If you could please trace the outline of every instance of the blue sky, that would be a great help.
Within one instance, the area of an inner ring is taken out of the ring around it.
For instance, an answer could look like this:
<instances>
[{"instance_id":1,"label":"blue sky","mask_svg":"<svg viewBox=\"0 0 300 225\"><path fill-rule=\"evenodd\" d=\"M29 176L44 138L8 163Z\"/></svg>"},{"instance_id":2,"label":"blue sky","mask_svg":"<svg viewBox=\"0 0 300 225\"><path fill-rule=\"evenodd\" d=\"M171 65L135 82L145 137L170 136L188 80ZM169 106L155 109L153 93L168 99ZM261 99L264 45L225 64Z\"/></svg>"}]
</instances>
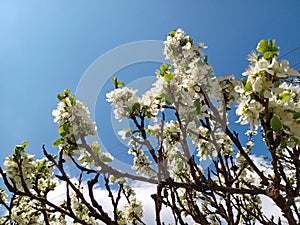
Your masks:
<instances>
[{"instance_id":1,"label":"blue sky","mask_svg":"<svg viewBox=\"0 0 300 225\"><path fill-rule=\"evenodd\" d=\"M216 75L233 74L239 76L247 66L246 55L255 48L257 43L261 39L275 38L280 46L281 54L300 46L299 14L300 0L256 0L242 1L238 0L218 1L214 0L206 1L169 1L144 1L140 0L120 1L99 0L79 1L36 1L18 1L0 1L0 99L1 103L0 118L0 162L7 155L12 153L14 145L19 144L26 140L30 141L29 151L41 156L41 145L45 144L50 151L55 151L51 144L57 137L57 127L50 112L56 107L57 102L56 95L67 88L74 91L87 68L100 56L120 45L136 41L147 40L164 40L168 31L181 27L198 42L205 42L209 47L205 52L214 68ZM151 63L144 63L119 71L118 75L130 83L129 74L133 74L137 78L140 74L144 76L154 75L155 71L159 64ZM109 108L102 95L97 103L97 122L103 120L100 107ZM288 55L292 65L300 62L300 50ZM98 123L99 131L104 133L107 139L110 135L110 130ZM106 139L107 147L112 149L116 144L115 140ZM109 90L113 86L108 83L105 90Z\"/></svg>"}]
</instances>

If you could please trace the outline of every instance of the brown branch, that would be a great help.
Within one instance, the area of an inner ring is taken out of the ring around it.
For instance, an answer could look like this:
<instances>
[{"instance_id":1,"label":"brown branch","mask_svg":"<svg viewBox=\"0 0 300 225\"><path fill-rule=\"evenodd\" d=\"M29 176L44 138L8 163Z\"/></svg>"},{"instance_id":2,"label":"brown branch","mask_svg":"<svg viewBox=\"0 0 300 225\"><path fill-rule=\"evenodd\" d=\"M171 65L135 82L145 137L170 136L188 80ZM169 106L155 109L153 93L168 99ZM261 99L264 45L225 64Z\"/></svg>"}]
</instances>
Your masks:
<instances>
[{"instance_id":1,"label":"brown branch","mask_svg":"<svg viewBox=\"0 0 300 225\"><path fill-rule=\"evenodd\" d=\"M231 140L235 145L238 149L242 156L246 159L247 163L249 163L250 167L255 171L262 181L262 185L263 184L267 186L269 185L269 182L267 178L263 173L263 172L258 169L258 168L251 159L248 154L249 153L246 153L241 144L238 138L234 136L231 132L227 126L225 132L228 135Z\"/></svg>"},{"instance_id":2,"label":"brown branch","mask_svg":"<svg viewBox=\"0 0 300 225\"><path fill-rule=\"evenodd\" d=\"M93 186L98 182L99 174L98 172L95 177L92 180L88 181L88 185L89 195L93 206L98 210L102 217L102 221L108 224L115 225L119 224L115 221L112 221L112 220L108 215L103 209L101 205L99 205L97 201L95 199L93 190Z\"/></svg>"},{"instance_id":3,"label":"brown branch","mask_svg":"<svg viewBox=\"0 0 300 225\"><path fill-rule=\"evenodd\" d=\"M96 211L94 207L87 201L82 193L70 180L63 167L63 164L61 163L57 163L51 155L47 153L47 152L44 146L43 145L43 150L45 155L57 168L61 174L61 176L59 176L59 178L67 183L67 185L71 187L72 189L76 194L76 195L89 210L92 215L96 218L104 222L108 222L106 215L104 217ZM112 221L109 217L109 222L113 222Z\"/></svg>"}]
</instances>

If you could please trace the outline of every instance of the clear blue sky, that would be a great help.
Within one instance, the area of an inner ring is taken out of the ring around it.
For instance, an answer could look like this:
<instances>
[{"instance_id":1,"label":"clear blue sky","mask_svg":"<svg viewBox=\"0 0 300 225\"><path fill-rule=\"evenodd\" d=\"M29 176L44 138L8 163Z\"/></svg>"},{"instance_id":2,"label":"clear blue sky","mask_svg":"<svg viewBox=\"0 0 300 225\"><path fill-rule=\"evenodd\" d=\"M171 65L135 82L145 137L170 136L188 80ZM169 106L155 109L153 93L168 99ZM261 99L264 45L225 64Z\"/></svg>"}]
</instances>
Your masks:
<instances>
[{"instance_id":1,"label":"clear blue sky","mask_svg":"<svg viewBox=\"0 0 300 225\"><path fill-rule=\"evenodd\" d=\"M26 140L30 141L29 151L41 156L41 145L45 143L49 150L55 150L51 145L53 140L57 138L57 127L50 112L55 108L57 103L56 94L67 88L74 91L80 79L90 64L100 56L111 49L125 43L142 40L164 40L168 32L179 27L183 29L194 38L195 42L202 41L210 47L205 51L209 57L209 61L214 67L216 75L231 74L240 75L247 65L246 57L248 53L256 47L257 42L261 39L275 38L281 47L280 52L284 53L300 45L299 13L300 1L296 0L250 0L246 1L234 0L180 1L176 0L152 1L135 0L125 1L101 0L78 1L73 0L65 1L56 0L50 1L29 1L2 0L0 4L0 120L0 160L11 153L15 144L20 144ZM292 64L300 62L300 50L288 56ZM151 65L144 67L143 72L149 68L148 75L154 74L155 68ZM141 67L124 71L132 73L140 73ZM99 131L105 130L98 123ZM116 144L112 140L111 147Z\"/></svg>"}]
</instances>

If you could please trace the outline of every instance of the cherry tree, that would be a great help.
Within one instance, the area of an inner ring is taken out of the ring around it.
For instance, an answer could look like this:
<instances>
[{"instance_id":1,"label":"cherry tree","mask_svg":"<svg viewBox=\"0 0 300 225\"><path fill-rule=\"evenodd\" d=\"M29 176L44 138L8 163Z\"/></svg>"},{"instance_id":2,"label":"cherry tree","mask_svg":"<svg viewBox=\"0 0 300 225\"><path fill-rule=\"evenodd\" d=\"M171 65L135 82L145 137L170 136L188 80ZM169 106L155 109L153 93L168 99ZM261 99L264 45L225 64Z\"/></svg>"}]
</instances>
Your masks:
<instances>
[{"instance_id":1,"label":"cherry tree","mask_svg":"<svg viewBox=\"0 0 300 225\"><path fill-rule=\"evenodd\" d=\"M279 50L274 40L261 40L255 51L249 55L250 63L239 82L233 75L216 77L203 51L207 47L202 43L195 45L193 39L185 34L182 29L171 31L164 43L164 53L170 64L162 64L156 73L157 77L151 88L139 97L136 90L125 86L123 82L113 78L114 89L107 94L107 101L111 103L116 120L130 119L134 126L119 131L119 135L128 142L128 152L133 158L132 167L134 174L118 170L109 165L113 158L109 153L101 151L98 141L89 142L89 137L97 135L97 127L84 103L79 100L67 90L57 96L59 101L57 108L52 112L60 137L52 143L59 150L54 156L48 152L45 146L41 147L46 158L37 159L25 150L28 141L15 147L12 155L7 157L0 171L5 188L0 189L0 204L8 211L0 217L1 224L144 224L142 199L137 199L136 190L132 186L133 181L152 184L155 216L151 224L165 224L163 212L168 209L173 216L173 224L224 224L300 224L299 202L300 178L300 89L292 80L300 74L289 66L288 60L278 60ZM280 215L267 215L262 203L265 199L278 207ZM104 189L109 200L110 208L105 208L96 193L99 188ZM65 188L63 200L56 203L51 197L62 184ZM235 129L237 124L246 127L247 133L237 133ZM205 169L200 162L209 158L212 163ZM252 151L259 146L262 157L255 156ZM232 110L236 112L237 122L228 115ZM67 173L66 167L73 166L76 172ZM260 140L263 144L255 145L255 140Z\"/></svg>"}]
</instances>

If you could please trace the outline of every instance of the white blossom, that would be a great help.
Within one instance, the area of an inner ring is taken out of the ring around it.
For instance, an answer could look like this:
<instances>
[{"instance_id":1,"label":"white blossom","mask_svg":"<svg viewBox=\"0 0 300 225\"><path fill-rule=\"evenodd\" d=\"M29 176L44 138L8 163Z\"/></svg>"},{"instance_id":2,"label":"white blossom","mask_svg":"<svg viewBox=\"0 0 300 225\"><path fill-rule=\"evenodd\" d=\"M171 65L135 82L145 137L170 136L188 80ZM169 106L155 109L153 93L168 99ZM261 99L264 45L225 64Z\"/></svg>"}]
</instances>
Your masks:
<instances>
[{"instance_id":1,"label":"white blossom","mask_svg":"<svg viewBox=\"0 0 300 225\"><path fill-rule=\"evenodd\" d=\"M120 121L125 117L129 118L130 116L131 108L134 104L135 103L139 102L137 95L136 97L137 90L131 89L127 87L122 87L124 88L118 88L106 94L107 100L109 102L111 102L115 109L114 110L114 114L116 119L120 120Z\"/></svg>"},{"instance_id":2,"label":"white blossom","mask_svg":"<svg viewBox=\"0 0 300 225\"><path fill-rule=\"evenodd\" d=\"M54 117L54 122L61 126L66 123L68 123L69 127L69 131L71 135L78 137L82 136L95 135L97 130L95 123L96 122L93 122L90 116L90 113L88 109L82 101L76 100L76 102L72 104L66 104L70 101L67 97L65 100L58 103L57 108L58 109L53 110L52 114L55 118Z\"/></svg>"},{"instance_id":3,"label":"white blossom","mask_svg":"<svg viewBox=\"0 0 300 225\"><path fill-rule=\"evenodd\" d=\"M143 214L143 210L142 206L141 201L137 200L135 197L130 199L130 202L125 205L124 216L126 219L128 223L132 224L133 222L136 224L143 224L138 220L135 218L142 218Z\"/></svg>"}]
</instances>

